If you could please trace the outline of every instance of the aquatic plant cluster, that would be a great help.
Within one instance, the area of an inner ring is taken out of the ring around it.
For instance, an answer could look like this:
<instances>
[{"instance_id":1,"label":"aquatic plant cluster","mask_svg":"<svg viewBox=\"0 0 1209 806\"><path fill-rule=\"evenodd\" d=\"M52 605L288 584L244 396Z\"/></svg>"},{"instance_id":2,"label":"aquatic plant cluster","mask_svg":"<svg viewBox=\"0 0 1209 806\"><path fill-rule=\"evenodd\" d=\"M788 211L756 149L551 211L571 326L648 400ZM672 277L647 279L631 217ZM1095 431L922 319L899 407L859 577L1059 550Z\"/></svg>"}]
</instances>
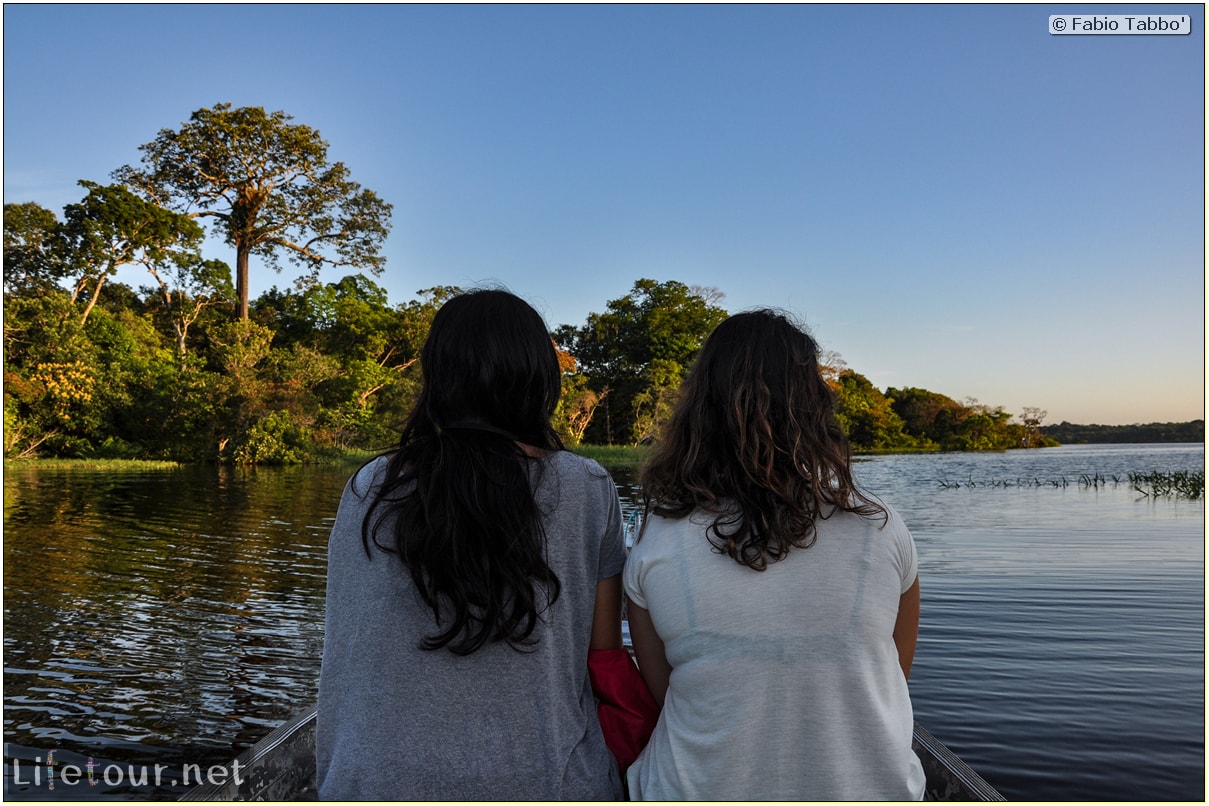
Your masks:
<instances>
[{"instance_id":1,"label":"aquatic plant cluster","mask_svg":"<svg viewBox=\"0 0 1209 806\"><path fill-rule=\"evenodd\" d=\"M1113 474L1106 476L1099 473L1081 474L1072 481L1064 475L1057 478L1040 479L1039 477L978 481L971 476L967 481L954 481L943 478L938 481L939 489L1033 487L1066 488L1072 486L1094 489L1128 484L1145 498L1171 498L1197 500L1205 496L1205 471L1154 471L1144 473L1131 472L1124 476Z\"/></svg>"},{"instance_id":2,"label":"aquatic plant cluster","mask_svg":"<svg viewBox=\"0 0 1209 806\"><path fill-rule=\"evenodd\" d=\"M1204 497L1205 492L1205 473L1201 471L1177 471L1173 472L1129 473L1129 481L1137 491L1148 497L1173 497L1194 500Z\"/></svg>"}]
</instances>

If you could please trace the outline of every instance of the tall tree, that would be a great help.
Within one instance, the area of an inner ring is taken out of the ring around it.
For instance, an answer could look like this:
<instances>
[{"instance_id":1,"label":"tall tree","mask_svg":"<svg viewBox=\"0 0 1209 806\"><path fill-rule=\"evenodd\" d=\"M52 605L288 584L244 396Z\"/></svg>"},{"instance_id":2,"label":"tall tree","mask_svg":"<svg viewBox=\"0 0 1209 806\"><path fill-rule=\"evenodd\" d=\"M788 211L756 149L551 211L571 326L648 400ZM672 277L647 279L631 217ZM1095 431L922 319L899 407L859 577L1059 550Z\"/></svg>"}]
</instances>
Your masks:
<instances>
[{"instance_id":1,"label":"tall tree","mask_svg":"<svg viewBox=\"0 0 1209 806\"><path fill-rule=\"evenodd\" d=\"M159 203L194 217L214 217L217 230L236 251L236 289L239 319L248 319L248 260L253 253L277 270L283 251L291 262L307 267L313 280L324 264L368 269L380 274L386 260L378 252L389 230L391 206L349 178L349 169L341 162L328 162L328 143L311 127L290 123L293 117L281 111L266 113L262 107L232 108L229 103L198 110L178 130L162 129L155 140L142 146L142 170L125 165L113 175Z\"/></svg>"},{"instance_id":2,"label":"tall tree","mask_svg":"<svg viewBox=\"0 0 1209 806\"><path fill-rule=\"evenodd\" d=\"M1044 437L1041 432L1041 426L1049 412L1038 407L1028 406L1022 410L1021 419L1025 428L1025 447L1042 446Z\"/></svg>"}]
</instances>

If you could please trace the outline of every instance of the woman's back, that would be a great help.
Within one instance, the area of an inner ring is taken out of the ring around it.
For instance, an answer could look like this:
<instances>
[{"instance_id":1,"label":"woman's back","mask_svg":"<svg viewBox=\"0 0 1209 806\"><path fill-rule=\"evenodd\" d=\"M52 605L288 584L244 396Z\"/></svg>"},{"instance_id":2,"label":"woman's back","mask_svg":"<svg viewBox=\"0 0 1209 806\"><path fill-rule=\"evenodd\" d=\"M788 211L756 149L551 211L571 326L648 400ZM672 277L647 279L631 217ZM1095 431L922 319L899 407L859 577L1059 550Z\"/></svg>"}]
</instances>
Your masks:
<instances>
[{"instance_id":1,"label":"woman's back","mask_svg":"<svg viewBox=\"0 0 1209 806\"><path fill-rule=\"evenodd\" d=\"M467 655L418 648L422 637L433 632L433 613L417 593L412 577L397 556L375 550L367 557L360 528L385 460L369 464L346 488L329 547L327 630L320 688L317 751L320 796L324 799L457 800L517 799L604 800L620 797L620 780L599 728L586 665L596 582L619 573L624 561L619 507L613 482L600 466L560 450L535 463L535 499L542 516L549 565L560 581L562 593L544 613L533 634L536 643L520 652L502 641L492 642Z\"/></svg>"},{"instance_id":2,"label":"woman's back","mask_svg":"<svg viewBox=\"0 0 1209 806\"><path fill-rule=\"evenodd\" d=\"M705 533L713 518L698 513L682 519L652 518L630 558L624 577L627 596L650 614L672 670L661 719L646 750L629 772L631 796L638 799L773 800L917 800L923 788L923 772L910 748L913 718L906 684L893 637L900 595L916 581L916 555L910 535L892 509L887 523L842 511L818 522L816 542L757 572L714 550Z\"/></svg>"},{"instance_id":3,"label":"woman's back","mask_svg":"<svg viewBox=\"0 0 1209 806\"><path fill-rule=\"evenodd\" d=\"M623 583L631 602L630 628L643 677L663 711L650 743L628 773L631 795L643 799L902 800L922 798L925 777L911 747L913 721L907 682L919 628L917 562L912 537L896 513L860 489L851 472L851 451L835 412L835 397L819 370L817 342L780 313L765 310L733 315L712 331L683 384L673 412L640 476L651 520L627 565Z\"/></svg>"}]
</instances>

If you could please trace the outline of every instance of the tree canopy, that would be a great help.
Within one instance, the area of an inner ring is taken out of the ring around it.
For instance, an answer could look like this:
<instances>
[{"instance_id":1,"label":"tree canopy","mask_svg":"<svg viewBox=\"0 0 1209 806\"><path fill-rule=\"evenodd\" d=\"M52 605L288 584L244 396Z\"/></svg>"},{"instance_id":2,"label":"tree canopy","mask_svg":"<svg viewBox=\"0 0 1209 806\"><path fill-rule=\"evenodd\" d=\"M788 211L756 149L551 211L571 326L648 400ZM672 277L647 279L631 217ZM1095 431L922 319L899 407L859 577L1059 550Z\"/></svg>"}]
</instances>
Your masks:
<instances>
[{"instance_id":1,"label":"tree canopy","mask_svg":"<svg viewBox=\"0 0 1209 806\"><path fill-rule=\"evenodd\" d=\"M33 202L5 203L3 216L4 228L4 254L3 287L6 295L50 290L71 271L71 263L66 259L59 229L60 225L55 213Z\"/></svg>"},{"instance_id":2,"label":"tree canopy","mask_svg":"<svg viewBox=\"0 0 1209 806\"><path fill-rule=\"evenodd\" d=\"M122 185L102 186L92 182L80 181L88 192L83 201L64 207L65 221L59 229L67 260L76 270L72 301L83 297L87 302L82 316L85 321L97 302L103 285L122 266L139 263L155 274L158 266L173 262L183 264L200 260L199 250L203 235L201 227L187 217L141 199Z\"/></svg>"},{"instance_id":3,"label":"tree canopy","mask_svg":"<svg viewBox=\"0 0 1209 806\"><path fill-rule=\"evenodd\" d=\"M328 143L311 127L290 123L293 117L281 111L266 113L262 107L232 108L228 102L197 110L178 130L162 129L156 139L140 147L143 154L141 169L123 165L113 176L155 203L193 217L216 219L216 229L236 251L236 292L239 318L248 319L248 260L254 254L279 269L279 255L307 268L312 280L324 264L381 272L385 260L378 251L389 231L391 206L352 180L345 164L327 160Z\"/></svg>"},{"instance_id":4,"label":"tree canopy","mask_svg":"<svg viewBox=\"0 0 1209 806\"><path fill-rule=\"evenodd\" d=\"M608 302L604 313L591 313L582 327L563 325L554 331L557 345L575 357L579 371L587 383L569 384L567 391L577 397L568 407L579 405L583 394L590 393L605 410L603 418L588 416L580 431L589 441L639 444L650 439L669 414L676 390L709 333L727 317L727 311L715 304L723 296L715 289L692 288L680 282L639 279L628 295Z\"/></svg>"},{"instance_id":5,"label":"tree canopy","mask_svg":"<svg viewBox=\"0 0 1209 806\"><path fill-rule=\"evenodd\" d=\"M113 173L120 185L81 181L85 196L64 208L62 219L33 201L4 205L4 447L6 458L38 455L274 463L309 461L351 448L377 450L390 447L416 399L422 380L419 356L437 309L461 289L444 285L418 291L416 299L392 306L385 289L361 272L380 273L385 261L378 251L388 231L391 206L350 179L347 167L327 159L327 142L283 113L218 104L143 146L142 168L124 166ZM567 443L641 444L654 440L673 409L683 379L708 335L728 316L720 289L642 278L580 326L560 324L551 335L563 375L562 395L552 423ZM834 352L819 356L824 379L835 395L838 417L857 451L990 450L1051 444L1041 408L1027 407L1019 424L1004 410L915 388L879 390ZM272 289L249 301L247 261L254 253L276 268L281 256L309 270L292 290ZM198 221L207 218L237 251L236 284L226 263L204 256L204 232ZM116 279L120 266L144 267L153 282L136 290ZM318 272L324 264L355 269L335 282L321 283Z\"/></svg>"}]
</instances>

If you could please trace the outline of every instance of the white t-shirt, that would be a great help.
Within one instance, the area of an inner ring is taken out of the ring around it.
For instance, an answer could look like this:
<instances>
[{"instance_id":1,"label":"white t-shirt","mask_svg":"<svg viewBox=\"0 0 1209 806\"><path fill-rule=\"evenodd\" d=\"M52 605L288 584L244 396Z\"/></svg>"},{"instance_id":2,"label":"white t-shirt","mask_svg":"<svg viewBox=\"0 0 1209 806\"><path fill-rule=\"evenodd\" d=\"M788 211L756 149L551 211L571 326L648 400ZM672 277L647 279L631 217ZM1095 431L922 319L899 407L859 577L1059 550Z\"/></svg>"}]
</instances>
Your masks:
<instances>
[{"instance_id":1,"label":"white t-shirt","mask_svg":"<svg viewBox=\"0 0 1209 806\"><path fill-rule=\"evenodd\" d=\"M672 669L664 708L648 746L627 772L631 799L657 800L917 800L923 797L925 776L911 747L913 712L893 637L900 598L917 580L917 558L913 539L899 515L887 506L889 522L842 512L819 522L816 544L807 549L791 549L788 556L759 573L714 550L704 532L711 518L699 512L679 520L653 517L629 557L623 576L627 596L650 613Z\"/></svg>"}]
</instances>

